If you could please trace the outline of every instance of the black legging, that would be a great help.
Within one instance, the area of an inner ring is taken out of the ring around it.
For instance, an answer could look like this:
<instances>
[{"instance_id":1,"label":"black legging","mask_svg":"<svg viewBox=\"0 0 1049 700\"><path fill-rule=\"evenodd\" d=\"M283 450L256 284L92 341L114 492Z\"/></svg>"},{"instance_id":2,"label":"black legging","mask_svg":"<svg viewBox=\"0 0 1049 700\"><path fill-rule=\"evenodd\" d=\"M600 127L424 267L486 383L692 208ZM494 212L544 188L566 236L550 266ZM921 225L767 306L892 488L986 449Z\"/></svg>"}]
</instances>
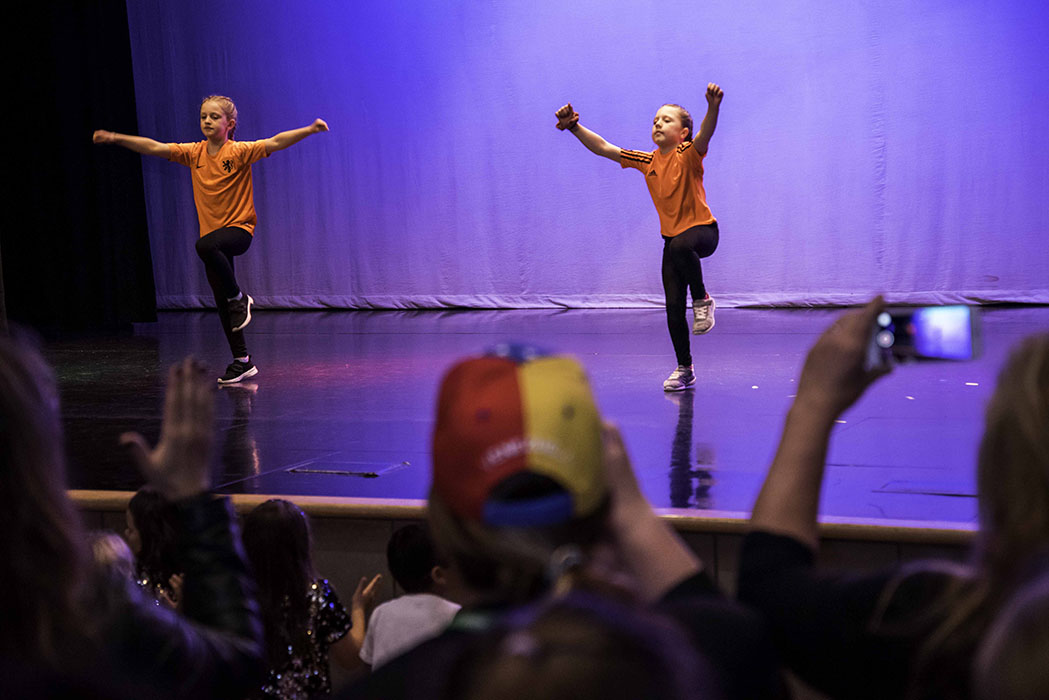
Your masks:
<instances>
[{"instance_id":1,"label":"black legging","mask_svg":"<svg viewBox=\"0 0 1049 700\"><path fill-rule=\"evenodd\" d=\"M687 292L690 287L693 301L703 300L706 296L700 260L713 254L719 242L718 224L714 223L695 226L673 237L663 237L662 277L665 295L668 328L679 365L692 365L689 337L690 331L686 315Z\"/></svg>"},{"instance_id":2,"label":"black legging","mask_svg":"<svg viewBox=\"0 0 1049 700\"><path fill-rule=\"evenodd\" d=\"M226 227L214 231L198 239L196 246L196 252L205 265L207 279L213 292L221 323L234 358L248 355L243 331L232 332L227 301L241 293L234 274L234 256L240 255L247 251L252 241L252 235L245 230L237 227Z\"/></svg>"}]
</instances>

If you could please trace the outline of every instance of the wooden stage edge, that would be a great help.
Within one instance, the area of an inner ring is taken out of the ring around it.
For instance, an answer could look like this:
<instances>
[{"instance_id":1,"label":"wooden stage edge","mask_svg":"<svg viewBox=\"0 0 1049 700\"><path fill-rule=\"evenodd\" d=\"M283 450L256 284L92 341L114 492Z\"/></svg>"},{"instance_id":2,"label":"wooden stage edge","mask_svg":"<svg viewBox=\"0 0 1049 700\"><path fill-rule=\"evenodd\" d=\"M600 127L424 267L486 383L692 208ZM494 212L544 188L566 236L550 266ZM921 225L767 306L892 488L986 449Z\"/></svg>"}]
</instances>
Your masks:
<instances>
[{"instance_id":1,"label":"wooden stage edge","mask_svg":"<svg viewBox=\"0 0 1049 700\"><path fill-rule=\"evenodd\" d=\"M820 520L821 539L830 540L957 546L967 546L971 541L976 529L973 524L929 521L848 519L827 517ZM246 494L233 494L231 498L237 512L243 514L270 498L284 498L294 502L312 517L359 520L400 521L425 519L425 501L414 500ZM710 510L698 512L686 509L656 509L677 530L684 533L730 534L743 535L748 529L749 513ZM99 513L124 511L134 491L70 490L69 495L82 511Z\"/></svg>"}]
</instances>

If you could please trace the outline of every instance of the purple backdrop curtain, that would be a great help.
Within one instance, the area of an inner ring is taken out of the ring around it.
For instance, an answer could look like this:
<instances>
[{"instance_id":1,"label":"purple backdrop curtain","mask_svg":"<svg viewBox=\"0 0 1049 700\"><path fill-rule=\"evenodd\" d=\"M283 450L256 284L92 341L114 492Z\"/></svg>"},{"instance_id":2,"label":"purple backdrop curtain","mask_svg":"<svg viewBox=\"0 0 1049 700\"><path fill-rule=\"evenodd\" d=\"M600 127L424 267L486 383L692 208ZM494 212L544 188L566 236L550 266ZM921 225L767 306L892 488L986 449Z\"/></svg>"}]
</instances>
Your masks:
<instances>
[{"instance_id":1,"label":"purple backdrop curtain","mask_svg":"<svg viewBox=\"0 0 1049 700\"><path fill-rule=\"evenodd\" d=\"M237 262L243 284L261 304L284 307L639 306L661 304L659 227L641 175L589 154L571 135L554 130L553 110L571 100L587 125L620 147L650 149L649 121L662 102L679 102L702 118L706 82L718 81L727 93L706 166L708 200L721 225L721 247L704 266L709 288L722 305L852 303L881 290L897 301L1049 301L1049 137L1049 7L1044 2L944 0L750 2L737 0L631 2L608 0L418 0L301 2L128 0L140 132L165 141L198 141L197 100L210 92L231 95L240 109L239 139L263 138L323 116L332 128L254 166L258 230L251 251ZM186 168L147 158L144 173L159 304L163 307L208 306L211 297L193 247L197 226Z\"/></svg>"}]
</instances>

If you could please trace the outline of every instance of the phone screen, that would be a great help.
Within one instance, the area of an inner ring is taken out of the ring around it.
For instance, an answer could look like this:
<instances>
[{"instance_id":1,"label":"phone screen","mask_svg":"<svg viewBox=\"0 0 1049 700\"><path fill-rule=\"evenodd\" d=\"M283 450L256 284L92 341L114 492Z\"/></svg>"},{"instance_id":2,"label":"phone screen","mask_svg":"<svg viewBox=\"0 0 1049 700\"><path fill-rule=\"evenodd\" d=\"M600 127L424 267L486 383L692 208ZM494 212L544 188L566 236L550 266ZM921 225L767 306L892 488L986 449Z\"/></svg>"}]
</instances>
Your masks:
<instances>
[{"instance_id":1,"label":"phone screen","mask_svg":"<svg viewBox=\"0 0 1049 700\"><path fill-rule=\"evenodd\" d=\"M908 311L884 312L878 316L875 340L878 347L890 351L899 359L926 359L967 360L975 358L976 350L974 319L970 307L962 305L923 307Z\"/></svg>"}]
</instances>

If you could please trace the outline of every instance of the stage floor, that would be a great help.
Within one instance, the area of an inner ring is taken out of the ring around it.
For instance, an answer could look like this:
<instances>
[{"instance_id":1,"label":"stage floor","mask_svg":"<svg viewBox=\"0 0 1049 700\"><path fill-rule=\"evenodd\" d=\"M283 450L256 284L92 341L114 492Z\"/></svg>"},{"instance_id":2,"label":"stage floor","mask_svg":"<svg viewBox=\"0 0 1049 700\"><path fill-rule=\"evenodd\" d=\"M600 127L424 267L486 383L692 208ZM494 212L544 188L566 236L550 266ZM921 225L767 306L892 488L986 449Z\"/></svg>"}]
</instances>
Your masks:
<instances>
[{"instance_id":1,"label":"stage floor","mask_svg":"<svg viewBox=\"0 0 1049 700\"><path fill-rule=\"evenodd\" d=\"M771 459L806 351L839 310L719 310L715 330L692 341L698 379L694 390L667 396L660 385L675 365L662 310L582 310L258 312L246 334L260 374L248 383L219 390L215 483L221 492L424 500L429 482L429 444L437 387L443 371L456 359L510 339L577 356L587 368L602 412L622 429L644 491L657 507L746 518ZM983 358L968 363L933 363L904 367L879 382L840 422L833 436L821 513L829 521L971 528L976 516L974 465L984 406L1008 349L1024 335L1049 328L1049 307L985 309ZM151 439L157 438L166 368L186 354L196 354L220 373L228 361L216 314L209 312L161 312L158 323L137 325L133 334L48 342L46 351L59 376L71 463L72 489L135 490L142 481L116 442L121 431L138 430Z\"/></svg>"}]
</instances>

